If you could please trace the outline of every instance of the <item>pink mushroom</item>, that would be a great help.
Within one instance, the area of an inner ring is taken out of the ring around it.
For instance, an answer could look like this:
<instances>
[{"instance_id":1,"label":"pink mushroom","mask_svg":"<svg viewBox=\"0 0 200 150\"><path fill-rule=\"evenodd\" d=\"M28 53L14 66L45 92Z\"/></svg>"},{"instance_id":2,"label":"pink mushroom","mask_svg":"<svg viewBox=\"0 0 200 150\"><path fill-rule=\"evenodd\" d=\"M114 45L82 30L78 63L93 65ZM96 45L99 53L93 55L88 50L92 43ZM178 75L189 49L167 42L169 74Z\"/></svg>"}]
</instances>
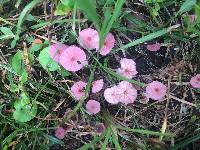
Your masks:
<instances>
[{"instance_id":1,"label":"pink mushroom","mask_svg":"<svg viewBox=\"0 0 200 150\"><path fill-rule=\"evenodd\" d=\"M68 48L68 46L64 44L54 44L50 46L49 52L50 56L55 62L59 62L60 57L63 51L67 48Z\"/></svg>"},{"instance_id":2,"label":"pink mushroom","mask_svg":"<svg viewBox=\"0 0 200 150\"><path fill-rule=\"evenodd\" d=\"M60 63L66 70L75 72L80 70L81 69L86 65L87 65L88 62L87 61L85 52L83 50L76 46L72 46L68 47L64 52L63 51L60 57L60 61L59 61Z\"/></svg>"},{"instance_id":3,"label":"pink mushroom","mask_svg":"<svg viewBox=\"0 0 200 150\"><path fill-rule=\"evenodd\" d=\"M146 92L145 94L147 98L150 98L154 100L162 100L166 94L167 90L167 88L163 83L156 81L152 81L154 82L149 83L146 88Z\"/></svg>"},{"instance_id":4,"label":"pink mushroom","mask_svg":"<svg viewBox=\"0 0 200 150\"><path fill-rule=\"evenodd\" d=\"M100 110L100 103L98 101L94 100L89 100L86 105L86 108L89 114L97 114Z\"/></svg>"}]
</instances>

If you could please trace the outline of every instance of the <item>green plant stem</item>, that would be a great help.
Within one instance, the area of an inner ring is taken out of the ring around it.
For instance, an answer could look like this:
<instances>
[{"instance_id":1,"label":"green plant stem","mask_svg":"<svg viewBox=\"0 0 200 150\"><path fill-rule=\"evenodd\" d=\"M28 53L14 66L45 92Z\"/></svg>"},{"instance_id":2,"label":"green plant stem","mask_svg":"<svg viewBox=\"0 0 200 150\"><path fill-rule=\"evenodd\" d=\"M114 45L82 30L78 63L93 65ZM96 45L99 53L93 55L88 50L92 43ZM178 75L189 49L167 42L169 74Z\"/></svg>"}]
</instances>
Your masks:
<instances>
[{"instance_id":1,"label":"green plant stem","mask_svg":"<svg viewBox=\"0 0 200 150\"><path fill-rule=\"evenodd\" d=\"M88 96L88 94L90 90L94 75L95 69L96 71L97 62L95 62L95 64L93 68L91 75L90 73L89 81L88 82L85 90L85 94L80 100L74 109L62 120L62 123L68 122L70 118L74 116L75 114L80 108L84 102L85 100Z\"/></svg>"},{"instance_id":2,"label":"green plant stem","mask_svg":"<svg viewBox=\"0 0 200 150\"><path fill-rule=\"evenodd\" d=\"M176 135L169 133L164 133L147 130L141 129L132 129L120 126L117 126L118 129L124 130L130 132L142 134L151 135L160 136L162 136L160 135L169 137L173 137Z\"/></svg>"}]
</instances>

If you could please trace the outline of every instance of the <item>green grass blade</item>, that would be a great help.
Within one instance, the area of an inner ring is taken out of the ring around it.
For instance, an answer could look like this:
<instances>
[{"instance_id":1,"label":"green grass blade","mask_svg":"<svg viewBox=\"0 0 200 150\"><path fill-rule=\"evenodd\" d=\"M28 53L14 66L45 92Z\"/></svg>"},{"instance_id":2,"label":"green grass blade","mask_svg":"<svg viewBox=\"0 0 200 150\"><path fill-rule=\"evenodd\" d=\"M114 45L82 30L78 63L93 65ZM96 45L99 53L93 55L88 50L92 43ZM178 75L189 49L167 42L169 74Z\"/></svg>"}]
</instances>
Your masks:
<instances>
[{"instance_id":1,"label":"green grass blade","mask_svg":"<svg viewBox=\"0 0 200 150\"><path fill-rule=\"evenodd\" d=\"M173 31L171 30L180 26L178 23L178 25L172 26L168 28L165 28L161 30L157 31L153 33L151 33L141 38L127 44L122 46L122 47L119 48L112 51L116 52L122 49L126 49L130 47L132 47L139 44L149 41L161 36L165 35L167 33Z\"/></svg>"},{"instance_id":2,"label":"green grass blade","mask_svg":"<svg viewBox=\"0 0 200 150\"><path fill-rule=\"evenodd\" d=\"M40 2L42 1L39 0L34 0L27 5L25 7L21 13L18 20L17 27L16 37L15 41L17 41L19 39L19 35L21 32L21 27L26 17L33 8L34 7Z\"/></svg>"},{"instance_id":3,"label":"green grass blade","mask_svg":"<svg viewBox=\"0 0 200 150\"><path fill-rule=\"evenodd\" d=\"M106 150L106 147L108 143L109 139L111 136L111 129L110 128L106 129L108 130L105 136L106 137L101 147L101 150Z\"/></svg>"},{"instance_id":4,"label":"green grass blade","mask_svg":"<svg viewBox=\"0 0 200 150\"><path fill-rule=\"evenodd\" d=\"M186 0L182 5L179 11L177 12L181 14L191 10L194 5L195 5L196 1L197 0Z\"/></svg>"},{"instance_id":5,"label":"green grass blade","mask_svg":"<svg viewBox=\"0 0 200 150\"><path fill-rule=\"evenodd\" d=\"M119 15L120 15L121 9L123 5L125 2L125 0L118 0L116 3L114 11L111 18L108 20L108 18L106 19L105 20L103 24L103 26L100 33L100 46L101 48L104 42L104 40L106 36L112 27L113 23L117 20Z\"/></svg>"},{"instance_id":6,"label":"green grass blade","mask_svg":"<svg viewBox=\"0 0 200 150\"><path fill-rule=\"evenodd\" d=\"M127 128L120 126L119 126L116 128L130 132L142 134L149 135L162 136L160 135L169 137L173 137L176 135L169 133L164 133L147 130L141 129L135 129Z\"/></svg>"},{"instance_id":7,"label":"green grass blade","mask_svg":"<svg viewBox=\"0 0 200 150\"><path fill-rule=\"evenodd\" d=\"M119 150L121 150L121 147L118 140L116 135L115 134L113 130L112 131L112 139L116 149Z\"/></svg>"},{"instance_id":8,"label":"green grass blade","mask_svg":"<svg viewBox=\"0 0 200 150\"><path fill-rule=\"evenodd\" d=\"M90 75L89 78L88 82L85 89L85 95L82 97L81 98L77 105L75 107L69 114L67 117L62 120L63 123L68 121L71 117L73 117L75 113L79 110L82 105L87 97L88 97L88 94L90 90L94 76L95 70L96 70L97 62L96 62Z\"/></svg>"},{"instance_id":9,"label":"green grass blade","mask_svg":"<svg viewBox=\"0 0 200 150\"><path fill-rule=\"evenodd\" d=\"M94 138L90 143L86 144L80 148L76 150L87 150L92 147L95 145L93 144L95 144L99 141L104 138L108 131L109 130L105 130L105 132L99 136L95 136Z\"/></svg>"},{"instance_id":10,"label":"green grass blade","mask_svg":"<svg viewBox=\"0 0 200 150\"><path fill-rule=\"evenodd\" d=\"M106 67L101 64L97 58L90 53L91 55L102 69L107 73L115 77L120 80L124 80L134 84L137 86L142 87L143 87L147 84L138 81L136 80L129 79L120 75L117 73Z\"/></svg>"},{"instance_id":11,"label":"green grass blade","mask_svg":"<svg viewBox=\"0 0 200 150\"><path fill-rule=\"evenodd\" d=\"M77 7L86 13L86 15L89 19L90 20L93 22L97 30L100 31L100 22L96 9L96 4L94 0L76 0L77 4Z\"/></svg>"},{"instance_id":12,"label":"green grass blade","mask_svg":"<svg viewBox=\"0 0 200 150\"><path fill-rule=\"evenodd\" d=\"M170 150L177 150L181 148L185 148L187 145L200 139L200 134L198 134L185 140L181 142L173 147L170 148Z\"/></svg>"},{"instance_id":13,"label":"green grass blade","mask_svg":"<svg viewBox=\"0 0 200 150\"><path fill-rule=\"evenodd\" d=\"M2 145L5 145L7 142L8 144L13 140L11 139L15 138L19 131L20 132L22 130L18 129L13 132L2 141Z\"/></svg>"}]
</instances>

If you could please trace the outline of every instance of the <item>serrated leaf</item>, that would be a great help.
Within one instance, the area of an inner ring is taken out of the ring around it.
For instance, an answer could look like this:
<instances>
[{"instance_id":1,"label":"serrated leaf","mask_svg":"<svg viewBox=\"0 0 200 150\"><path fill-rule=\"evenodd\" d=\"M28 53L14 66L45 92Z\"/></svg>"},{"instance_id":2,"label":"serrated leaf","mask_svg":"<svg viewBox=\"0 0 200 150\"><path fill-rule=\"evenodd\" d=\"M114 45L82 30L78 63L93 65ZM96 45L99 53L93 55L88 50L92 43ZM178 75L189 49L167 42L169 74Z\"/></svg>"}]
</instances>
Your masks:
<instances>
[{"instance_id":1,"label":"serrated leaf","mask_svg":"<svg viewBox=\"0 0 200 150\"><path fill-rule=\"evenodd\" d=\"M47 47L45 48L41 51L38 59L39 59L39 63L41 64L43 68L50 71L54 71L58 69L59 67L59 65L50 57L49 50L50 47Z\"/></svg>"},{"instance_id":2,"label":"serrated leaf","mask_svg":"<svg viewBox=\"0 0 200 150\"><path fill-rule=\"evenodd\" d=\"M179 11L177 12L181 14L191 10L194 5L195 5L196 1L197 0L186 0L182 5Z\"/></svg>"}]
</instances>

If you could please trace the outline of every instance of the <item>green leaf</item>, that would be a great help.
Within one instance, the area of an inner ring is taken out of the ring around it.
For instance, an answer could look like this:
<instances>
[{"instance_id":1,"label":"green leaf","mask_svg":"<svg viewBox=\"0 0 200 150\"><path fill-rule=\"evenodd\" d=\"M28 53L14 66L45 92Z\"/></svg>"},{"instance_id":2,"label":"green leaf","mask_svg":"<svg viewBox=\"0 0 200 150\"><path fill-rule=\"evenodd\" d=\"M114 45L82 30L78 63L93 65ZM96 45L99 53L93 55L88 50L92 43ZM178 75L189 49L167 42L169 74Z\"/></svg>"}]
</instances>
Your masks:
<instances>
[{"instance_id":1,"label":"green leaf","mask_svg":"<svg viewBox=\"0 0 200 150\"><path fill-rule=\"evenodd\" d=\"M30 53L35 52L41 49L43 44L36 44L34 45L30 48L29 49Z\"/></svg>"},{"instance_id":2,"label":"green leaf","mask_svg":"<svg viewBox=\"0 0 200 150\"><path fill-rule=\"evenodd\" d=\"M100 32L100 20L96 10L96 4L95 0L76 0L78 8L85 12L86 13L86 17L93 22L98 32L99 30Z\"/></svg>"},{"instance_id":3,"label":"green leaf","mask_svg":"<svg viewBox=\"0 0 200 150\"><path fill-rule=\"evenodd\" d=\"M21 97L20 99L15 101L14 106L15 110L13 114L14 119L17 121L22 122L26 122L31 120L32 119L33 119L37 112L37 105L36 103L30 104L30 99L27 93L23 92L22 94L21 92Z\"/></svg>"},{"instance_id":4,"label":"green leaf","mask_svg":"<svg viewBox=\"0 0 200 150\"><path fill-rule=\"evenodd\" d=\"M10 28L5 27L1 27L0 29L2 33L3 31L3 34L15 37L15 36L11 30Z\"/></svg>"},{"instance_id":5,"label":"green leaf","mask_svg":"<svg viewBox=\"0 0 200 150\"><path fill-rule=\"evenodd\" d=\"M56 8L55 13L54 11L54 15L58 16L59 15L65 15L69 13L69 12L74 8L69 5L64 5L63 3L59 3L57 7Z\"/></svg>"},{"instance_id":6,"label":"green leaf","mask_svg":"<svg viewBox=\"0 0 200 150\"><path fill-rule=\"evenodd\" d=\"M23 92L22 92L20 96L21 96L21 105L25 106L26 105L30 103L30 99L27 93Z\"/></svg>"},{"instance_id":7,"label":"green leaf","mask_svg":"<svg viewBox=\"0 0 200 150\"><path fill-rule=\"evenodd\" d=\"M127 44L122 46L122 47L119 48L114 51L117 51L122 49L126 49L128 48L142 43L145 42L149 41L156 38L164 35L169 32L170 32L174 29L179 27L181 25L177 24L179 25L175 25L168 28L165 28L161 30L151 33L141 38Z\"/></svg>"},{"instance_id":8,"label":"green leaf","mask_svg":"<svg viewBox=\"0 0 200 150\"><path fill-rule=\"evenodd\" d=\"M62 68L58 70L58 73L64 77L67 77L71 75L71 73Z\"/></svg>"},{"instance_id":9,"label":"green leaf","mask_svg":"<svg viewBox=\"0 0 200 150\"><path fill-rule=\"evenodd\" d=\"M62 1L60 2L66 6L70 7L72 10L74 5L74 0L61 0Z\"/></svg>"},{"instance_id":10,"label":"green leaf","mask_svg":"<svg viewBox=\"0 0 200 150\"><path fill-rule=\"evenodd\" d=\"M137 133L147 135L161 136L162 135L168 137L173 137L176 135L169 133L163 133L155 131L146 130L142 129L133 129L120 126L119 126L116 128L129 132Z\"/></svg>"},{"instance_id":11,"label":"green leaf","mask_svg":"<svg viewBox=\"0 0 200 150\"><path fill-rule=\"evenodd\" d=\"M21 105L21 101L16 101L15 103L15 107L16 109L13 114L14 119L19 122L27 122L33 119L37 112L37 105L35 103L32 105L28 104L30 105L24 105L26 106Z\"/></svg>"},{"instance_id":12,"label":"green leaf","mask_svg":"<svg viewBox=\"0 0 200 150\"><path fill-rule=\"evenodd\" d=\"M106 130L108 130L105 136L105 139L101 147L101 150L106 150L107 145L110 137L111 137L111 128L110 127Z\"/></svg>"},{"instance_id":13,"label":"green leaf","mask_svg":"<svg viewBox=\"0 0 200 150\"><path fill-rule=\"evenodd\" d=\"M13 47L15 46L17 41L19 40L19 36L21 32L22 28L21 30L21 27L24 21L28 15L29 13L33 8L34 7L40 2L42 1L39 0L35 0L31 1L28 5L27 4L21 13L20 14L17 25L17 29L15 39L12 43L12 47Z\"/></svg>"},{"instance_id":14,"label":"green leaf","mask_svg":"<svg viewBox=\"0 0 200 150\"><path fill-rule=\"evenodd\" d=\"M1 27L0 30L4 35L2 35L0 36L0 40L9 39L11 39L15 37L15 35L13 33L10 28L5 27Z\"/></svg>"},{"instance_id":15,"label":"green leaf","mask_svg":"<svg viewBox=\"0 0 200 150\"><path fill-rule=\"evenodd\" d=\"M33 15L29 14L29 16L28 14L26 20L29 21L37 21L37 20Z\"/></svg>"},{"instance_id":16,"label":"green leaf","mask_svg":"<svg viewBox=\"0 0 200 150\"><path fill-rule=\"evenodd\" d=\"M117 20L120 14L121 10L122 7L125 2L125 0L118 0L115 5L115 8L113 13L110 19L107 18L107 14L109 14L109 11L106 11L105 14L105 19L103 23L102 28L100 32L100 46L101 48L104 42L104 40L106 36L112 27L114 22Z\"/></svg>"},{"instance_id":17,"label":"green leaf","mask_svg":"<svg viewBox=\"0 0 200 150\"><path fill-rule=\"evenodd\" d=\"M181 14L191 10L194 5L196 4L196 0L186 0L182 5L179 11L177 12Z\"/></svg>"},{"instance_id":18,"label":"green leaf","mask_svg":"<svg viewBox=\"0 0 200 150\"><path fill-rule=\"evenodd\" d=\"M108 131L107 130L102 134L100 135L102 136L95 136L93 140L89 143L88 143L81 147L76 150L87 150L92 147L99 141L105 137L105 135Z\"/></svg>"},{"instance_id":19,"label":"green leaf","mask_svg":"<svg viewBox=\"0 0 200 150\"><path fill-rule=\"evenodd\" d=\"M22 52L20 51L18 51L14 56L12 59L12 67L15 72L19 75L23 75L22 74L24 70L24 66Z\"/></svg>"},{"instance_id":20,"label":"green leaf","mask_svg":"<svg viewBox=\"0 0 200 150\"><path fill-rule=\"evenodd\" d=\"M197 23L200 23L200 6L196 4L195 5L195 13L197 17Z\"/></svg>"},{"instance_id":21,"label":"green leaf","mask_svg":"<svg viewBox=\"0 0 200 150\"><path fill-rule=\"evenodd\" d=\"M117 136L113 130L112 131L112 139L116 149L119 150L121 150L121 147L118 140Z\"/></svg>"},{"instance_id":22,"label":"green leaf","mask_svg":"<svg viewBox=\"0 0 200 150\"><path fill-rule=\"evenodd\" d=\"M13 36L7 35L2 35L1 37L0 35L0 40L11 39L13 38Z\"/></svg>"},{"instance_id":23,"label":"green leaf","mask_svg":"<svg viewBox=\"0 0 200 150\"><path fill-rule=\"evenodd\" d=\"M18 8L22 1L23 0L17 0L17 1L15 5L16 8Z\"/></svg>"},{"instance_id":24,"label":"green leaf","mask_svg":"<svg viewBox=\"0 0 200 150\"><path fill-rule=\"evenodd\" d=\"M185 148L187 145L196 141L199 141L200 137L200 134L199 133L195 135L186 139L174 146L169 149L172 150L177 150L183 148Z\"/></svg>"},{"instance_id":25,"label":"green leaf","mask_svg":"<svg viewBox=\"0 0 200 150\"><path fill-rule=\"evenodd\" d=\"M28 80L28 74L25 70L22 74L20 80L22 85L23 84Z\"/></svg>"},{"instance_id":26,"label":"green leaf","mask_svg":"<svg viewBox=\"0 0 200 150\"><path fill-rule=\"evenodd\" d=\"M50 71L54 71L58 69L59 69L59 65L50 57L49 52L49 48L51 47L47 47L45 48L41 51L38 60L39 58L39 63L41 64L43 68Z\"/></svg>"},{"instance_id":27,"label":"green leaf","mask_svg":"<svg viewBox=\"0 0 200 150\"><path fill-rule=\"evenodd\" d=\"M14 84L11 84L10 87L9 91L10 90L12 92L18 92L19 90L19 89L18 85Z\"/></svg>"}]
</instances>

